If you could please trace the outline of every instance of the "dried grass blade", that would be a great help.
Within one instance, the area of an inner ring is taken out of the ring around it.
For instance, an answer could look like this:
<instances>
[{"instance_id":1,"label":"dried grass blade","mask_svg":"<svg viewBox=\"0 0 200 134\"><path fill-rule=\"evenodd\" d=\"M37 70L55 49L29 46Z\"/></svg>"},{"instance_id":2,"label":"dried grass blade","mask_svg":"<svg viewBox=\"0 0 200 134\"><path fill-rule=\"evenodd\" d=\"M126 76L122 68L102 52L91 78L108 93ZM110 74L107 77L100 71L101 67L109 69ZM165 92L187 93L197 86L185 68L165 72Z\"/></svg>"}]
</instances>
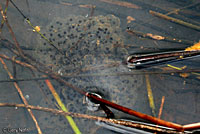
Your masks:
<instances>
[{"instance_id":1,"label":"dried grass blade","mask_svg":"<svg viewBox=\"0 0 200 134\"><path fill-rule=\"evenodd\" d=\"M68 110L62 102L59 96L55 90L51 82L49 82L51 81L47 79L45 80L46 84L56 100L59 106L60 106L63 111L68 112ZM71 116L65 116L71 126L73 130L76 134L81 134L81 133L78 127Z\"/></svg>"}]
</instances>

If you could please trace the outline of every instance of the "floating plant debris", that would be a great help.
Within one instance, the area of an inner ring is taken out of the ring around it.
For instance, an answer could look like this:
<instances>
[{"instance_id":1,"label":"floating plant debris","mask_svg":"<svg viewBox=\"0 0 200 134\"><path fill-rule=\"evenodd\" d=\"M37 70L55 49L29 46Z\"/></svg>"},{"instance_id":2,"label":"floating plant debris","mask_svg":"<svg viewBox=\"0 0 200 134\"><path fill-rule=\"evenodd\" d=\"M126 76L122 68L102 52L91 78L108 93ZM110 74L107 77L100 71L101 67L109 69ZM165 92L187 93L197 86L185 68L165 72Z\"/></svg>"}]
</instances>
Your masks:
<instances>
[{"instance_id":1,"label":"floating plant debris","mask_svg":"<svg viewBox=\"0 0 200 134\"><path fill-rule=\"evenodd\" d=\"M200 42L197 43L192 46L185 49L185 51L191 51L200 50Z\"/></svg>"},{"instance_id":2,"label":"floating plant debris","mask_svg":"<svg viewBox=\"0 0 200 134\"><path fill-rule=\"evenodd\" d=\"M127 16L126 20L127 18L127 24L133 22L131 21L135 21L135 18L131 17L132 16Z\"/></svg>"}]
</instances>

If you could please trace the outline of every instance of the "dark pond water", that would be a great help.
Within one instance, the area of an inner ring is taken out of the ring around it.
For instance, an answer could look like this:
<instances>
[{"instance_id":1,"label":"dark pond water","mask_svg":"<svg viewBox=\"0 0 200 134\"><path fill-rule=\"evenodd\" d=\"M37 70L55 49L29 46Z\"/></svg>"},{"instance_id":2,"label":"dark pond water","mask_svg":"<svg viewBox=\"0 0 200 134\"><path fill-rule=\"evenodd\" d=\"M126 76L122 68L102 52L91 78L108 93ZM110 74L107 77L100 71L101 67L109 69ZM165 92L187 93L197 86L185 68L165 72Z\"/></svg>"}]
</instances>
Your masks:
<instances>
[{"instance_id":1,"label":"dark pond water","mask_svg":"<svg viewBox=\"0 0 200 134\"><path fill-rule=\"evenodd\" d=\"M164 64L160 66L138 70L131 70L123 63L127 56L134 53L139 53L183 49L199 41L200 34L198 30L190 28L153 16L148 12L151 10L165 14L170 13L170 16L198 26L200 26L200 4L198 0L186 1L179 0L175 1L167 0L158 1L152 0L119 1L111 0L41 0L29 0L19 1L14 1L19 8L34 26L40 26L41 32L55 46L53 47L30 27L13 5L9 3L7 14L9 22L21 47L25 53L29 54L39 62L41 62L54 72L66 77L65 80L71 84L86 91L99 93L105 99L146 114L158 117L162 97L166 96L163 109L161 119L180 124L186 124L199 122L200 116L200 94L199 85L200 73L163 73L170 70L177 70ZM54 98L43 80L35 81L31 80L17 82L29 104L52 108L58 108ZM26 109L14 108L0 107L0 129L17 128L28 128L27 133L37 133L35 126L29 114ZM51 81L62 101L70 112L73 112L106 117L102 110L94 112L88 110L84 100L84 96L80 94L76 91L52 79ZM65 117L39 111L33 111L36 117L43 133L61 134L66 133L74 133ZM9 79L7 73L4 69L2 64L0 64L0 102L15 103L23 103L18 94L12 82L2 82ZM27 68L16 65L6 60L9 69L16 79L26 79L42 77L43 73L34 72ZM95 124L95 121L77 118L73 118L82 133L115 133ZM184 40L188 43L177 43L165 41L161 41L138 37L130 34L126 31L127 27L138 32L149 33L162 36ZM199 69L200 61L198 56L196 58L170 63L170 65L180 68L185 66L188 69ZM7 40L13 41L8 29L5 24L0 35L1 39L1 43L0 53L9 56L14 56L9 50L3 47ZM134 119L136 118L128 115L111 108L117 119ZM147 84L149 82L153 94L154 106L153 110L149 103ZM0 2L4 10L6 1L4 0ZM145 76L144 72L152 72ZM18 56L17 60L22 60Z\"/></svg>"}]
</instances>

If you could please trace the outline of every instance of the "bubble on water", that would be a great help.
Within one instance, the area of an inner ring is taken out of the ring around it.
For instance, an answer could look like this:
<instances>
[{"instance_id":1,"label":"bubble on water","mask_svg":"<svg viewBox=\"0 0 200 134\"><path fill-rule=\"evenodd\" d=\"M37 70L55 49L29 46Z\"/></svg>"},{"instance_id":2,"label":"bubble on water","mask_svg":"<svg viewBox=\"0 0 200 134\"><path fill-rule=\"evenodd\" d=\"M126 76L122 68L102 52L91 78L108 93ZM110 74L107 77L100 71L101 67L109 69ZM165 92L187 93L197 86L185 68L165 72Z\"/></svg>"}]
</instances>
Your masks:
<instances>
[{"instance_id":1,"label":"bubble on water","mask_svg":"<svg viewBox=\"0 0 200 134\"><path fill-rule=\"evenodd\" d=\"M27 95L25 95L25 97L28 101L30 98L30 97L27 93Z\"/></svg>"},{"instance_id":2,"label":"bubble on water","mask_svg":"<svg viewBox=\"0 0 200 134\"><path fill-rule=\"evenodd\" d=\"M91 99L86 96L85 97L85 102L87 105L87 109L91 111L95 111L99 110L100 106L101 105L90 100ZM102 98L99 94L95 93L91 92L93 93L89 93L91 94L97 97ZM86 92L88 93L90 92Z\"/></svg>"}]
</instances>

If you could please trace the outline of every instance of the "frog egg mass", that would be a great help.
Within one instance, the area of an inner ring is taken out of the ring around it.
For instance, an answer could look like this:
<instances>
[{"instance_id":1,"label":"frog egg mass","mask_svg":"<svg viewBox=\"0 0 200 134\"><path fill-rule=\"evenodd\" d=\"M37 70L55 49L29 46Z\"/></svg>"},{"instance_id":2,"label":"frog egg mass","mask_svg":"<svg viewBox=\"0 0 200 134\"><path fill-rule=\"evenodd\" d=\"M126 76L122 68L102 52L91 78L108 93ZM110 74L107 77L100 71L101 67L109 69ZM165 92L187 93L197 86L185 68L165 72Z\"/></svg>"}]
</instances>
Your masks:
<instances>
[{"instance_id":1,"label":"frog egg mass","mask_svg":"<svg viewBox=\"0 0 200 134\"><path fill-rule=\"evenodd\" d=\"M45 40L40 37L38 40L37 49L35 53L37 60L43 63L53 71L63 76L71 74L79 75L80 74L93 75L93 73L101 74L108 74L94 77L67 77L66 81L75 86L88 92L100 93L102 97L116 103L121 104L130 108L133 107L137 99L137 93L135 92L143 83L143 76L133 75L122 76L112 75L107 75L109 74L114 74L128 71L128 68L119 63L121 63L123 59L128 53L124 46L124 36L120 27L120 19L113 15L109 15L105 16L96 16L87 18L83 16L69 16L65 18L56 18L48 25L47 25L45 30L41 30L44 35L58 49L56 49ZM63 100L67 108L70 112L74 112L92 115L105 116L105 114L101 111L91 111L87 109L87 105L83 103L84 96L74 90L59 83L54 84L55 88L59 93ZM83 119L74 118L80 128L89 131L94 128L94 122ZM44 125L51 126L55 119L46 115L45 115L40 118L42 120L49 121ZM120 66L106 67L107 64L118 63ZM47 88L46 91L50 100L54 100ZM66 120L65 123L61 123L60 126L66 127ZM82 128L80 127L88 127L88 129ZM87 122L87 126L83 125Z\"/></svg>"}]
</instances>

